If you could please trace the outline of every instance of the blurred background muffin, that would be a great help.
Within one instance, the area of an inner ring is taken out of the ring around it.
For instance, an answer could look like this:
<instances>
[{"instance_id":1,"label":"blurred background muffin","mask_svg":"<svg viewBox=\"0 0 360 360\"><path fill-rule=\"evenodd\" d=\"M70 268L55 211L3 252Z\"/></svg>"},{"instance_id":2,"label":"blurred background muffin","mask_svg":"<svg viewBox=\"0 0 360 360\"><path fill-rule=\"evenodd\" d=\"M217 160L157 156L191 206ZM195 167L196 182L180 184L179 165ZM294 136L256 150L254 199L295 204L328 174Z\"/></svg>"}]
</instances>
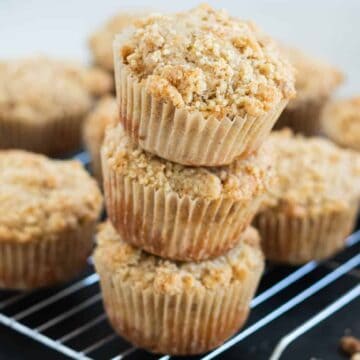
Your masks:
<instances>
[{"instance_id":1,"label":"blurred background muffin","mask_svg":"<svg viewBox=\"0 0 360 360\"><path fill-rule=\"evenodd\" d=\"M113 89L113 80L108 74L101 70L94 68L88 68L74 62L64 61L42 56L0 62L0 149L17 148L54 156L62 155L79 149L81 145L81 132L83 121L95 102L98 96L108 93Z\"/></svg>"},{"instance_id":2,"label":"blurred background muffin","mask_svg":"<svg viewBox=\"0 0 360 360\"><path fill-rule=\"evenodd\" d=\"M274 129L280 129L284 127L290 127L293 131L302 133L307 136L318 135L320 131L320 116L323 108L329 98L343 81L343 74L339 69L304 53L298 49L282 46L283 53L290 61L295 69L296 80L295 85L296 91L296 95L295 99L291 100L278 120L275 125Z\"/></svg>"},{"instance_id":3,"label":"blurred background muffin","mask_svg":"<svg viewBox=\"0 0 360 360\"><path fill-rule=\"evenodd\" d=\"M102 172L101 165L100 150L105 134L106 127L111 124L115 123L118 116L118 112L115 98L111 96L106 96L99 101L94 109L90 113L86 119L83 131L83 139L86 150L89 152L91 160L91 168L94 175L102 187Z\"/></svg>"},{"instance_id":4,"label":"blurred background muffin","mask_svg":"<svg viewBox=\"0 0 360 360\"><path fill-rule=\"evenodd\" d=\"M89 37L89 45L94 63L106 70L110 72L114 72L114 65L113 42L115 35L119 33L127 27L131 25L139 18L146 15L147 11L142 11L134 12L125 11L115 15L108 20L96 31Z\"/></svg>"},{"instance_id":5,"label":"blurred background muffin","mask_svg":"<svg viewBox=\"0 0 360 360\"><path fill-rule=\"evenodd\" d=\"M300 135L295 136L288 129L271 133L269 141L273 146L274 172L277 179L273 187L269 187L269 192L261 209L255 218L254 225L260 232L263 248L266 258L272 261L293 264L301 264L314 259L319 260L329 257L345 246L345 240L354 227L357 213L360 195L360 154L354 151L344 150L327 140L315 137L307 138Z\"/></svg>"},{"instance_id":6,"label":"blurred background muffin","mask_svg":"<svg viewBox=\"0 0 360 360\"><path fill-rule=\"evenodd\" d=\"M15 289L29 289L52 285L69 280L83 270L87 263L87 259L93 249L93 238L96 222L100 214L102 202L102 197L95 181L90 177L81 164L76 161L69 161L51 160L42 155L27 152L19 150L2 150L0 154L0 287Z\"/></svg>"},{"instance_id":7,"label":"blurred background muffin","mask_svg":"<svg viewBox=\"0 0 360 360\"><path fill-rule=\"evenodd\" d=\"M358 96L352 98L344 99L331 102L326 106L322 114L322 127L323 133L336 143L344 147L350 148L355 150L360 151L360 97Z\"/></svg>"}]
</instances>

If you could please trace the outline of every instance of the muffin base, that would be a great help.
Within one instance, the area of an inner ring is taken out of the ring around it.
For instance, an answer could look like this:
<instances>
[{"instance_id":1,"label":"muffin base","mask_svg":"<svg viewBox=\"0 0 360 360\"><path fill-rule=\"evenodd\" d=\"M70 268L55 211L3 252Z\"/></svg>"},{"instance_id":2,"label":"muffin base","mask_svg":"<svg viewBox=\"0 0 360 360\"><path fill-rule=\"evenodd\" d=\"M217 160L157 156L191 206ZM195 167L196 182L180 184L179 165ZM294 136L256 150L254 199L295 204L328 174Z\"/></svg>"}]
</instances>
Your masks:
<instances>
[{"instance_id":1,"label":"muffin base","mask_svg":"<svg viewBox=\"0 0 360 360\"><path fill-rule=\"evenodd\" d=\"M40 124L32 123L28 123L21 121L9 121L0 119L0 149L10 149L15 148L40 153L51 156L56 156L65 154L77 150L81 147L81 142L82 118L64 118L60 119L55 119L46 123Z\"/></svg>"},{"instance_id":2,"label":"muffin base","mask_svg":"<svg viewBox=\"0 0 360 360\"><path fill-rule=\"evenodd\" d=\"M184 109L177 109L171 104L160 101L149 93L146 89L146 84L140 84L115 55L115 68L116 88L120 119L128 136L143 149L160 157L180 164L196 166L218 166L231 163L237 157L246 156L258 149L270 132L276 121L285 107L288 101L282 100L270 111L262 116L241 118L237 117L233 119L225 118L221 120L214 118L204 118L200 112L189 112Z\"/></svg>"},{"instance_id":3,"label":"muffin base","mask_svg":"<svg viewBox=\"0 0 360 360\"><path fill-rule=\"evenodd\" d=\"M214 290L192 291L185 291L175 294L159 293L150 288L135 287L125 282L114 273L108 272L97 264L105 309L109 319L115 331L135 345L156 353L164 353L174 355L187 355L203 353L210 350L219 345L234 334L246 321L249 311L249 305L257 286L261 273L253 273L243 282L235 282L226 289L222 288Z\"/></svg>"},{"instance_id":4,"label":"muffin base","mask_svg":"<svg viewBox=\"0 0 360 360\"><path fill-rule=\"evenodd\" d=\"M278 130L287 127L291 128L295 133L301 133L307 136L313 136L320 135L321 131L321 115L323 108L326 103L328 99L326 96L321 98L308 100L301 103L296 106L285 109L274 126L274 130Z\"/></svg>"},{"instance_id":5,"label":"muffin base","mask_svg":"<svg viewBox=\"0 0 360 360\"><path fill-rule=\"evenodd\" d=\"M94 224L88 224L77 230L68 231L57 235L49 239L43 239L32 242L0 242L0 287L10 289L32 289L51 285L68 280L75 276L86 267L87 259L91 252L93 247L93 242L92 238L95 226Z\"/></svg>"},{"instance_id":6,"label":"muffin base","mask_svg":"<svg viewBox=\"0 0 360 360\"><path fill-rule=\"evenodd\" d=\"M168 259L186 261L198 261L222 255L237 244L241 239L240 235L248 227L261 203L262 196L246 201L239 201L228 199L209 200L203 199L191 199L188 195L180 198L175 192L167 193L161 189L157 190L149 186L144 186L124 176L118 174L107 166L107 162L104 156L103 161L104 189L106 206L109 218L114 227L127 242L143 249L148 252Z\"/></svg>"},{"instance_id":7,"label":"muffin base","mask_svg":"<svg viewBox=\"0 0 360 360\"><path fill-rule=\"evenodd\" d=\"M330 257L345 246L345 239L351 232L354 226L356 220L358 205L353 205L348 210L335 212L309 217L296 217L282 213L278 213L268 210L259 213L254 219L253 226L257 228L260 234L262 241L262 247L266 258L271 261L295 265L299 265L312 260L321 260Z\"/></svg>"}]
</instances>

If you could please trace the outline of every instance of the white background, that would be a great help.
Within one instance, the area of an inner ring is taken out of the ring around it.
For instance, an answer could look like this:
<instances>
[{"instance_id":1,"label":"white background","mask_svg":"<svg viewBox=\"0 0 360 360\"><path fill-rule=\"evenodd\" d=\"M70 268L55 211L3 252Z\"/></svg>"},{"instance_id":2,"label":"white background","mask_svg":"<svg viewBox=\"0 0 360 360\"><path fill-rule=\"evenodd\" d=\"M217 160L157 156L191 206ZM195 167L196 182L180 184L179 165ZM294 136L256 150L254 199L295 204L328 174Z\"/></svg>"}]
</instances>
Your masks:
<instances>
[{"instance_id":1,"label":"white background","mask_svg":"<svg viewBox=\"0 0 360 360\"><path fill-rule=\"evenodd\" d=\"M96 29L107 17L123 9L138 8L148 8L160 11L182 10L197 5L199 1L184 0L180 1L136 0L0 0L0 58L9 58L40 53L86 61L90 61L86 41L89 33ZM360 0L232 0L212 1L207 2L216 7L226 8L234 15L253 20L269 33L279 39L295 45L338 66L346 73L347 83L338 91L342 95L360 94Z\"/></svg>"}]
</instances>

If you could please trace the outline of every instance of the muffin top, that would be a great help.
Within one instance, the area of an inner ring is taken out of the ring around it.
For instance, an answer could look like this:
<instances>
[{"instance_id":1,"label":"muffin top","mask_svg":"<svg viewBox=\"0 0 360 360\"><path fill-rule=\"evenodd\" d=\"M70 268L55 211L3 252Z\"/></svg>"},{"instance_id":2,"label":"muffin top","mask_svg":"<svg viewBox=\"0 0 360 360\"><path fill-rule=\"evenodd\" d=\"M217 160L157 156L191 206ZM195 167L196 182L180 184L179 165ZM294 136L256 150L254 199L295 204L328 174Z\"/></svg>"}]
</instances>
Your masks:
<instances>
[{"instance_id":1,"label":"muffin top","mask_svg":"<svg viewBox=\"0 0 360 360\"><path fill-rule=\"evenodd\" d=\"M268 195L265 206L282 212L285 211L292 215L301 217L311 214L318 214L327 211L334 211L347 208L356 201L360 194L360 155L352 151L343 150L327 140L315 137L307 138L300 135L293 135L289 129L271 133L269 141L273 145L274 161L274 170L277 180Z\"/></svg>"},{"instance_id":2,"label":"muffin top","mask_svg":"<svg viewBox=\"0 0 360 360\"><path fill-rule=\"evenodd\" d=\"M113 81L109 74L95 68L87 68L75 63L42 57L35 57L24 59L4 62L0 62L0 119L8 121L15 120L21 120L27 122L39 123L65 117L75 117L82 116L91 108L93 97L108 93L113 87Z\"/></svg>"},{"instance_id":3,"label":"muffin top","mask_svg":"<svg viewBox=\"0 0 360 360\"><path fill-rule=\"evenodd\" d=\"M117 172L134 180L145 186L150 186L168 192L175 192L179 197L188 196L192 198L199 198L212 200L222 198L227 198L248 201L259 195L263 194L273 179L271 168L271 152L267 144L263 145L259 151L244 159L236 160L229 165L220 167L190 167L168 161L146 152L132 143L130 139L125 133L121 124L108 127L102 149L102 153L110 167Z\"/></svg>"},{"instance_id":4,"label":"muffin top","mask_svg":"<svg viewBox=\"0 0 360 360\"><path fill-rule=\"evenodd\" d=\"M111 96L106 96L99 100L93 111L90 112L85 122L84 127L84 139L88 147L93 146L99 149L103 141L106 127L110 124L115 123L117 116L117 105L115 97Z\"/></svg>"},{"instance_id":5,"label":"muffin top","mask_svg":"<svg viewBox=\"0 0 360 360\"><path fill-rule=\"evenodd\" d=\"M175 293L191 290L215 289L220 287L226 288L236 281L243 282L248 281L253 272L260 276L264 266L263 256L259 244L259 237L257 231L250 227L242 234L240 243L225 255L210 260L199 262L180 262L170 261L147 253L123 241L108 221L101 226L97 239L97 246L94 257L97 269L101 268L119 277L124 281L129 281L134 286L145 288L151 288L158 292Z\"/></svg>"},{"instance_id":6,"label":"muffin top","mask_svg":"<svg viewBox=\"0 0 360 360\"><path fill-rule=\"evenodd\" d=\"M276 106L281 100L293 97L294 93L293 69L280 55L273 42L260 40L247 22L231 17L224 11L218 11L205 4L189 11L172 15L155 15L139 20L134 29L125 31L117 37L117 56L135 78L144 83L151 94L161 100L171 103L177 108L184 108L190 111L200 111L204 117L215 117L219 119L249 116L259 116Z\"/></svg>"},{"instance_id":7,"label":"muffin top","mask_svg":"<svg viewBox=\"0 0 360 360\"><path fill-rule=\"evenodd\" d=\"M51 236L56 233L74 229L87 222L96 220L101 209L102 201L100 192L95 182L87 173L78 161L67 161L51 160L43 156L18 150L0 151L0 241L16 241L23 242L39 240Z\"/></svg>"},{"instance_id":8,"label":"muffin top","mask_svg":"<svg viewBox=\"0 0 360 360\"><path fill-rule=\"evenodd\" d=\"M295 69L295 76L296 80L295 84L296 92L296 98L289 103L289 107L298 105L305 101L329 96L343 81L343 74L336 68L327 63L312 57L307 56L302 52L293 48L284 46L282 49L283 54L287 57Z\"/></svg>"},{"instance_id":9,"label":"muffin top","mask_svg":"<svg viewBox=\"0 0 360 360\"><path fill-rule=\"evenodd\" d=\"M114 60L113 49L113 44L114 36L122 31L122 30L131 25L140 17L145 15L145 12L123 12L114 16L107 21L102 27L92 34L89 40L89 45L96 64L105 69L112 72L114 67L113 58Z\"/></svg>"},{"instance_id":10,"label":"muffin top","mask_svg":"<svg viewBox=\"0 0 360 360\"><path fill-rule=\"evenodd\" d=\"M354 97L354 98L335 101L328 104L325 108L322 115L322 126L325 133L332 139L341 145L347 147L360 151L360 97Z\"/></svg>"}]
</instances>

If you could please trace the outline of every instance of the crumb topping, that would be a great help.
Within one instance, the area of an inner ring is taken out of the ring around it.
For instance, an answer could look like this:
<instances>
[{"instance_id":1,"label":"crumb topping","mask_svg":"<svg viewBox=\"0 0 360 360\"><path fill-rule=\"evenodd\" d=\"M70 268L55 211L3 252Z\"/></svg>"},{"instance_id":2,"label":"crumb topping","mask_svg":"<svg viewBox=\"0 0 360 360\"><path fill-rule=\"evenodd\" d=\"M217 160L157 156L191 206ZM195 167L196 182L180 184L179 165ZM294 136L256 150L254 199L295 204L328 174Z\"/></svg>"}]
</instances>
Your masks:
<instances>
[{"instance_id":1,"label":"crumb topping","mask_svg":"<svg viewBox=\"0 0 360 360\"><path fill-rule=\"evenodd\" d=\"M321 138L306 138L299 135L293 135L288 129L283 131L273 132L270 136L269 142L273 145L274 159L274 170L277 180L267 196L266 206L288 212L296 216L300 216L319 213L326 211L335 211L339 209L345 209L357 201L360 195L360 155L354 152L341 149L329 141Z\"/></svg>"},{"instance_id":2,"label":"crumb topping","mask_svg":"<svg viewBox=\"0 0 360 360\"><path fill-rule=\"evenodd\" d=\"M79 162L73 161L50 160L44 156L18 150L0 151L0 241L18 241L22 242L40 240L45 237L50 237L57 233L72 229L84 223L96 220L100 213L102 201L100 192L95 182L87 173Z\"/></svg>"},{"instance_id":3,"label":"crumb topping","mask_svg":"<svg viewBox=\"0 0 360 360\"><path fill-rule=\"evenodd\" d=\"M243 234L240 244L224 255L211 260L199 262L180 262L170 261L147 253L124 242L108 221L102 225L97 236L97 246L94 257L96 267L105 267L116 276L120 276L123 281L129 281L135 286L140 286L144 288L153 287L155 291L173 293L195 289L214 289L218 287L226 287L237 281L243 282L253 273L261 273L264 266L263 256L260 249L258 232L253 228L249 227Z\"/></svg>"},{"instance_id":4,"label":"crumb topping","mask_svg":"<svg viewBox=\"0 0 360 360\"><path fill-rule=\"evenodd\" d=\"M109 74L95 68L87 68L75 63L56 60L45 57L35 57L26 59L10 61L0 63L0 119L7 121L18 120L36 123L40 123L66 117L81 118L89 111L93 103L93 97L109 92L113 87L113 82Z\"/></svg>"},{"instance_id":5,"label":"crumb topping","mask_svg":"<svg viewBox=\"0 0 360 360\"><path fill-rule=\"evenodd\" d=\"M93 147L96 152L100 154L100 148L103 141L105 135L105 131L106 127L110 124L115 124L117 117L117 105L115 97L111 96L107 96L100 99L93 111L89 113L86 119L84 126L84 139L87 147Z\"/></svg>"},{"instance_id":6,"label":"crumb topping","mask_svg":"<svg viewBox=\"0 0 360 360\"><path fill-rule=\"evenodd\" d=\"M172 15L153 15L138 21L135 29L119 36L117 40L120 45L118 56L123 64L141 81L146 84L148 91L158 98L171 103L178 108L185 108L190 111L199 111L206 117L214 116L219 119L249 116L258 116L270 110L282 100L291 98L294 94L293 69L279 54L275 46L268 41L261 41L247 22L231 17L224 11L218 11L205 4L189 11Z\"/></svg>"},{"instance_id":7,"label":"crumb topping","mask_svg":"<svg viewBox=\"0 0 360 360\"><path fill-rule=\"evenodd\" d=\"M332 102L325 107L322 117L322 125L326 134L333 140L341 145L360 151L360 97L353 97L355 98L341 100Z\"/></svg>"},{"instance_id":8,"label":"crumb topping","mask_svg":"<svg viewBox=\"0 0 360 360\"><path fill-rule=\"evenodd\" d=\"M266 144L256 153L245 159L236 160L229 165L220 167L190 167L167 161L136 147L125 133L121 124L108 127L102 149L103 155L111 168L120 173L146 186L151 186L167 192L175 192L180 196L200 197L208 199L217 199L221 197L233 198L247 201L264 193L273 179L273 173L271 169L271 152Z\"/></svg>"},{"instance_id":9,"label":"crumb topping","mask_svg":"<svg viewBox=\"0 0 360 360\"><path fill-rule=\"evenodd\" d=\"M296 98L289 103L289 107L290 107L314 97L328 97L343 81L344 77L341 71L327 63L312 57L310 57L298 50L293 48L284 46L282 49L283 53L289 60L295 69L295 78Z\"/></svg>"},{"instance_id":10,"label":"crumb topping","mask_svg":"<svg viewBox=\"0 0 360 360\"><path fill-rule=\"evenodd\" d=\"M141 16L145 16L145 11L143 14L142 12L136 13L123 12L114 16L107 21L102 27L92 34L89 40L89 45L94 57L95 63L107 70L112 72L114 67L113 58L114 58L113 51L113 42L115 35L121 32L127 27L131 25Z\"/></svg>"}]
</instances>

